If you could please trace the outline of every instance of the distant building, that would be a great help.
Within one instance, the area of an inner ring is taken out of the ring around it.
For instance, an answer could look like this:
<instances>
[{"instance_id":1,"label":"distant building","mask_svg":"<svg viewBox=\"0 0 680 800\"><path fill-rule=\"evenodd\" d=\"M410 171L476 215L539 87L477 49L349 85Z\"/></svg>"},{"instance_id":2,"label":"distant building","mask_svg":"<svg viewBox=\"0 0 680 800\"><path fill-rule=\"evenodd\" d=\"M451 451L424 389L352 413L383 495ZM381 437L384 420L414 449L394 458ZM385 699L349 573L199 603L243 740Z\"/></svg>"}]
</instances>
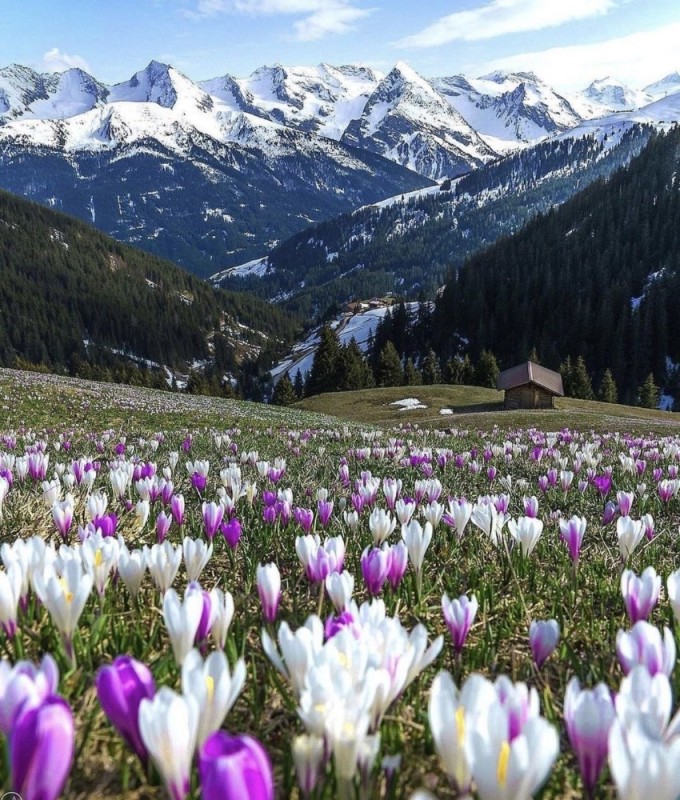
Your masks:
<instances>
[{"instance_id":1,"label":"distant building","mask_svg":"<svg viewBox=\"0 0 680 800\"><path fill-rule=\"evenodd\" d=\"M505 398L504 403L506 409L547 408L554 408L554 396L564 396L562 377L558 372L553 371L529 361L499 373L497 388L505 391Z\"/></svg>"}]
</instances>

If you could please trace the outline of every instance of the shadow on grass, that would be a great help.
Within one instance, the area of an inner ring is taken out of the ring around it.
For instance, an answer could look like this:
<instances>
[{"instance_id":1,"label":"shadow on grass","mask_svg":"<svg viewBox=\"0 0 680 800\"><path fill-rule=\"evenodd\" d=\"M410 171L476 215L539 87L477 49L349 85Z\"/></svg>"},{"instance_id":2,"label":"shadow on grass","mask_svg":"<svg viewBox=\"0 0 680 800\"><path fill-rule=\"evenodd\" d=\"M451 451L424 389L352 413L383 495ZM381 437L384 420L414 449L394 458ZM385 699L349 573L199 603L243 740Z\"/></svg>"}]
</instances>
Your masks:
<instances>
[{"instance_id":1,"label":"shadow on grass","mask_svg":"<svg viewBox=\"0 0 680 800\"><path fill-rule=\"evenodd\" d=\"M454 415L461 414L466 414L492 412L496 412L504 410L504 405L502 401L494 403L488 403L457 406L448 406Z\"/></svg>"}]
</instances>

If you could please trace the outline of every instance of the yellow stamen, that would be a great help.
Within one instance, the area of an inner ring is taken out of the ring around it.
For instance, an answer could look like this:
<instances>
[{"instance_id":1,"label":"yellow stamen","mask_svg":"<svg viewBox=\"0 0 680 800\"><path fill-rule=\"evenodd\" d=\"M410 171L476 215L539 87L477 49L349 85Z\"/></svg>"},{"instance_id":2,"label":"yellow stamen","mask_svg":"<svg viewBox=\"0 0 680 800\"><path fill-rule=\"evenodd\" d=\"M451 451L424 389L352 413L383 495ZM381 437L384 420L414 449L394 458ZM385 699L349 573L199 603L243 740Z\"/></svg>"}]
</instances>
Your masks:
<instances>
[{"instance_id":1,"label":"yellow stamen","mask_svg":"<svg viewBox=\"0 0 680 800\"><path fill-rule=\"evenodd\" d=\"M101 550L98 549L95 554L94 561L94 563L96 567L100 567L101 566L103 562L103 558Z\"/></svg>"},{"instance_id":2,"label":"yellow stamen","mask_svg":"<svg viewBox=\"0 0 680 800\"><path fill-rule=\"evenodd\" d=\"M455 713L455 719L457 728L458 744L460 745L464 740L466 727L465 722L465 710L463 706L459 706Z\"/></svg>"},{"instance_id":3,"label":"yellow stamen","mask_svg":"<svg viewBox=\"0 0 680 800\"><path fill-rule=\"evenodd\" d=\"M73 593L69 591L66 581L63 577L59 577L58 581L63 591L66 602L70 604L73 599Z\"/></svg>"},{"instance_id":4,"label":"yellow stamen","mask_svg":"<svg viewBox=\"0 0 680 800\"><path fill-rule=\"evenodd\" d=\"M507 774L511 750L510 745L507 740L504 740L501 746L497 768L497 779L500 786L504 789L507 779Z\"/></svg>"},{"instance_id":5,"label":"yellow stamen","mask_svg":"<svg viewBox=\"0 0 680 800\"><path fill-rule=\"evenodd\" d=\"M214 695L214 678L208 674L205 679L207 690L208 701L212 702Z\"/></svg>"}]
</instances>

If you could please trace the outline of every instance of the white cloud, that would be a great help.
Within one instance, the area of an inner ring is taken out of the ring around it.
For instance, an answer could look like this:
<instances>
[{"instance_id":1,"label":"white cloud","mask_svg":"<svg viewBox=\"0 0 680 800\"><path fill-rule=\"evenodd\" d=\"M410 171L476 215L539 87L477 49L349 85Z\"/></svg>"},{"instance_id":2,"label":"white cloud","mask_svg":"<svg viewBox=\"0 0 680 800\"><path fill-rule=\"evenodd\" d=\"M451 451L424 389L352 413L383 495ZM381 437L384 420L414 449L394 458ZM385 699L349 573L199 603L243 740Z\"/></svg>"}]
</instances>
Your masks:
<instances>
[{"instance_id":1,"label":"white cloud","mask_svg":"<svg viewBox=\"0 0 680 800\"><path fill-rule=\"evenodd\" d=\"M439 46L457 40L470 41L488 39L508 34L539 30L562 25L568 22L605 14L615 7L619 0L494 0L478 8L454 13L443 17L420 31L397 42L398 46L423 48Z\"/></svg>"},{"instance_id":2,"label":"white cloud","mask_svg":"<svg viewBox=\"0 0 680 800\"><path fill-rule=\"evenodd\" d=\"M591 44L568 46L504 57L485 64L478 71L485 72L492 69L533 70L545 80L564 91L582 89L595 78L610 76L617 78L634 87L640 88L680 69L680 53L676 45L680 38L680 23L674 23L654 29Z\"/></svg>"},{"instance_id":3,"label":"white cloud","mask_svg":"<svg viewBox=\"0 0 680 800\"><path fill-rule=\"evenodd\" d=\"M62 52L56 46L45 53L42 58L43 68L49 72L61 72L73 68L79 68L85 71L90 71L89 65L82 57Z\"/></svg>"},{"instance_id":4,"label":"white cloud","mask_svg":"<svg viewBox=\"0 0 680 800\"><path fill-rule=\"evenodd\" d=\"M190 16L197 17L212 16L219 13L237 13L255 16L272 15L286 15L303 17L294 23L296 38L302 41L318 40L329 34L340 34L348 32L354 27L356 22L372 13L372 9L359 8L356 4L356 0L198 0L194 11L188 12Z\"/></svg>"}]
</instances>

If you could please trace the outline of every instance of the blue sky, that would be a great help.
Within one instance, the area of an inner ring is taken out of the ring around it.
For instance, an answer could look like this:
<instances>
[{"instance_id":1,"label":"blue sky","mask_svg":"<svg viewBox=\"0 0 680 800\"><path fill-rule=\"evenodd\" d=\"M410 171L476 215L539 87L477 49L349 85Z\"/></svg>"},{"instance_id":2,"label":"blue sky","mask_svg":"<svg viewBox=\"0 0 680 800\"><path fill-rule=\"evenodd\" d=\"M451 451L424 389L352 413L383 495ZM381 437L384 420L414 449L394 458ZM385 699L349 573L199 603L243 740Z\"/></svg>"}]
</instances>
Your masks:
<instances>
[{"instance_id":1,"label":"blue sky","mask_svg":"<svg viewBox=\"0 0 680 800\"><path fill-rule=\"evenodd\" d=\"M363 63L386 71L398 60L404 60L427 77L463 73L476 76L495 68L530 69L565 91L584 87L591 79L612 75L639 87L680 68L680 0L109 0L1 0L0 49L2 65L17 62L42 70L59 70L80 65L106 84L127 79L153 58L170 63L196 80L229 73L241 77L263 64Z\"/></svg>"}]
</instances>

